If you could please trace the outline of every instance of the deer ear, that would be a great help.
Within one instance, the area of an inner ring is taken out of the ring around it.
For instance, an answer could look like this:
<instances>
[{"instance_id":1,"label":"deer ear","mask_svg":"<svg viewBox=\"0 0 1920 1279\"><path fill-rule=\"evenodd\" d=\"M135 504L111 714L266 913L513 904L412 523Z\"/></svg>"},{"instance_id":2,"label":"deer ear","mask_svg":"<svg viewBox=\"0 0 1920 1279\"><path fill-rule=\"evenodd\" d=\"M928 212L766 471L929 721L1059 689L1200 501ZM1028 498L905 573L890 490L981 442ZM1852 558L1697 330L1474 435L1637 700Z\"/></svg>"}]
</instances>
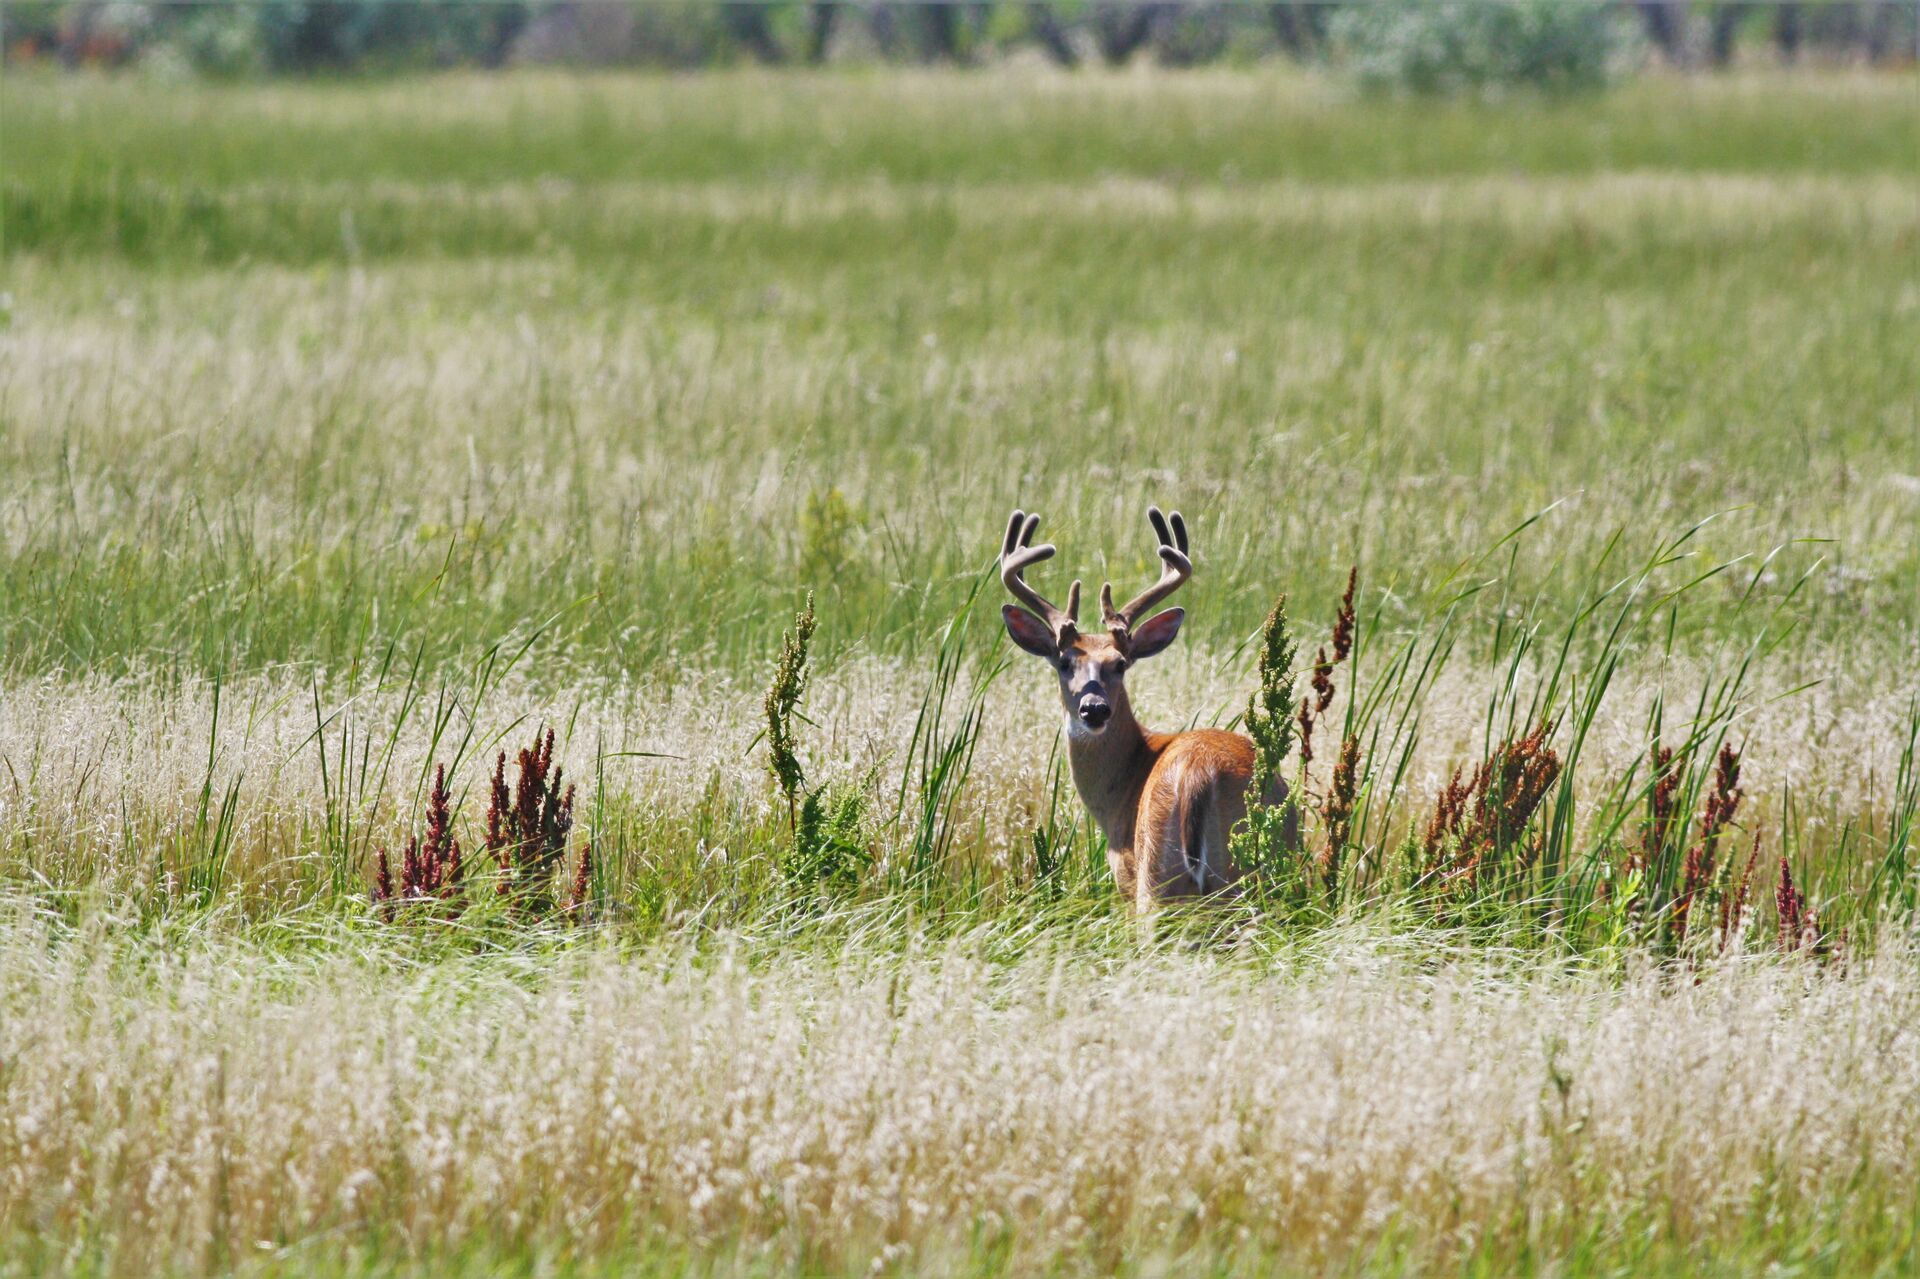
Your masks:
<instances>
[{"instance_id":1,"label":"deer ear","mask_svg":"<svg viewBox=\"0 0 1920 1279\"><path fill-rule=\"evenodd\" d=\"M1169 646L1176 637L1184 619L1184 609L1176 607L1159 613L1132 630L1126 652L1129 659L1135 661L1156 655Z\"/></svg>"},{"instance_id":2,"label":"deer ear","mask_svg":"<svg viewBox=\"0 0 1920 1279\"><path fill-rule=\"evenodd\" d=\"M1018 605L1008 604L1002 607L1002 614L1008 633L1018 647L1035 656L1051 659L1059 655L1056 637L1045 623Z\"/></svg>"}]
</instances>

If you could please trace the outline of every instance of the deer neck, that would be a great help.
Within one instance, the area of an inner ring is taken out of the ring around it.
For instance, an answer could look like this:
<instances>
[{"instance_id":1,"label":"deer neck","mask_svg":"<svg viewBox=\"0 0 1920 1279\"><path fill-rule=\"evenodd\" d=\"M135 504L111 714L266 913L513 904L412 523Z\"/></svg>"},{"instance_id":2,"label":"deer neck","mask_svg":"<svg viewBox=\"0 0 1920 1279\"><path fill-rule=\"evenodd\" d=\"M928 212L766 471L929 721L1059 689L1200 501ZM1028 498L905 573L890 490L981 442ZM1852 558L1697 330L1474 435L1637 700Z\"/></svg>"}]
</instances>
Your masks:
<instances>
[{"instance_id":1,"label":"deer neck","mask_svg":"<svg viewBox=\"0 0 1920 1279\"><path fill-rule=\"evenodd\" d=\"M1113 713L1105 729L1097 734L1082 732L1069 716L1068 731L1068 759L1077 791L1113 849L1131 848L1138 801L1155 754L1123 691L1112 699Z\"/></svg>"}]
</instances>

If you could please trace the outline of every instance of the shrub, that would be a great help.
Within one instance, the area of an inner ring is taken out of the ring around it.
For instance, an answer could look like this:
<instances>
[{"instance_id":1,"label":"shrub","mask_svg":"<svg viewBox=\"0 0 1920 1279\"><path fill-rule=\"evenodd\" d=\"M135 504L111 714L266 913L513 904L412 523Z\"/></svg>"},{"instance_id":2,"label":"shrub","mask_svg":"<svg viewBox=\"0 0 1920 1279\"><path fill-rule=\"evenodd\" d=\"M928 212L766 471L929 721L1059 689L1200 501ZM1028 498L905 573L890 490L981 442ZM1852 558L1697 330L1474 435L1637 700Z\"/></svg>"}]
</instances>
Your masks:
<instances>
[{"instance_id":1,"label":"shrub","mask_svg":"<svg viewBox=\"0 0 1920 1279\"><path fill-rule=\"evenodd\" d=\"M1156 49L1156 58L1161 65L1173 67L1190 67L1208 64L1219 60L1226 51L1232 38L1231 7L1217 3L1178 7L1161 23Z\"/></svg>"},{"instance_id":2,"label":"shrub","mask_svg":"<svg viewBox=\"0 0 1920 1279\"><path fill-rule=\"evenodd\" d=\"M555 880L566 859L567 842L573 825L575 788L563 785L563 770L553 765L555 734L551 728L517 753L517 779L510 790L506 778L506 752L499 752L492 781L485 845L498 870L497 893L528 913L545 914L556 904Z\"/></svg>"},{"instance_id":3,"label":"shrub","mask_svg":"<svg viewBox=\"0 0 1920 1279\"><path fill-rule=\"evenodd\" d=\"M852 539L862 525L862 516L837 487L810 494L800 518L801 546L799 568L801 580L815 586L836 581L852 554Z\"/></svg>"},{"instance_id":4,"label":"shrub","mask_svg":"<svg viewBox=\"0 0 1920 1279\"><path fill-rule=\"evenodd\" d=\"M206 1L154 6L149 55L172 56L198 72L216 75L241 75L265 70L301 72L499 63L515 35L522 29L537 6L508 0L487 4L390 0L261 0L253 5Z\"/></svg>"},{"instance_id":5,"label":"shrub","mask_svg":"<svg viewBox=\"0 0 1920 1279\"><path fill-rule=\"evenodd\" d=\"M262 40L258 10L251 6L188 5L163 10L156 24L152 45L143 53L144 64L151 68L176 68L216 77L238 77L260 73L267 69L266 51Z\"/></svg>"},{"instance_id":6,"label":"shrub","mask_svg":"<svg viewBox=\"0 0 1920 1279\"><path fill-rule=\"evenodd\" d=\"M1628 40L1613 8L1601 0L1458 0L1452 3L1430 3L1425 0L1377 0L1344 8L1335 16L1331 30L1333 41L1366 88L1426 94L1446 94L1528 88L1552 93L1600 88L1620 68Z\"/></svg>"},{"instance_id":7,"label":"shrub","mask_svg":"<svg viewBox=\"0 0 1920 1279\"><path fill-rule=\"evenodd\" d=\"M584 916L592 885L592 849L584 847L568 875L567 845L573 824L575 788L563 785L563 770L553 765L555 734L550 727L517 754L517 776L510 787L506 779L507 754L500 751L492 779L483 850L495 867L495 894L520 916L542 916L561 912ZM399 858L398 877L389 851L383 846L374 854L370 899L385 919L432 917L457 918L468 906L465 854L453 830L453 806L445 766L440 765L427 798L425 834L410 837ZM432 910L408 910L429 903Z\"/></svg>"},{"instance_id":8,"label":"shrub","mask_svg":"<svg viewBox=\"0 0 1920 1279\"><path fill-rule=\"evenodd\" d=\"M803 718L799 709L808 681L808 650L816 619L811 591L804 610L796 616L793 630L783 636L782 651L763 703L770 754L769 767L789 807L791 843L780 859L781 876L791 888L803 891L827 890L839 894L853 892L872 861L865 823L873 777L852 785L829 783L809 789L793 726Z\"/></svg>"},{"instance_id":9,"label":"shrub","mask_svg":"<svg viewBox=\"0 0 1920 1279\"><path fill-rule=\"evenodd\" d=\"M1277 600L1263 626L1259 669L1260 687L1250 699L1244 723L1255 748L1255 761L1248 788L1247 815L1229 837L1229 854L1232 862L1250 877L1257 891L1277 903L1303 899L1308 885L1304 864L1289 835L1295 824L1293 797L1278 804L1267 804L1263 798L1280 776L1283 762L1292 745L1295 709L1291 675L1296 646L1289 633L1284 595Z\"/></svg>"},{"instance_id":10,"label":"shrub","mask_svg":"<svg viewBox=\"0 0 1920 1279\"><path fill-rule=\"evenodd\" d=\"M731 43L721 19L721 5L702 2L661 2L657 0L629 6L634 20L630 58L643 65L698 69L725 60Z\"/></svg>"},{"instance_id":11,"label":"shrub","mask_svg":"<svg viewBox=\"0 0 1920 1279\"><path fill-rule=\"evenodd\" d=\"M796 616L793 630L782 637L782 651L763 703L769 749L769 768L788 803L790 826L798 828L798 807L807 782L797 751L793 727L808 678L808 651L816 620L813 592L808 592L805 608Z\"/></svg>"},{"instance_id":12,"label":"shrub","mask_svg":"<svg viewBox=\"0 0 1920 1279\"><path fill-rule=\"evenodd\" d=\"M1528 871L1538 859L1541 839L1526 837L1532 819L1561 773L1562 762L1548 742L1555 725L1544 721L1525 737L1504 739L1469 775L1458 768L1441 792L1419 843L1418 877L1442 900L1509 886Z\"/></svg>"},{"instance_id":13,"label":"shrub","mask_svg":"<svg viewBox=\"0 0 1920 1279\"><path fill-rule=\"evenodd\" d=\"M829 783L807 793L801 805L793 842L781 865L782 878L792 887L803 890L824 890L838 895L855 891L872 858L866 841L865 821L870 784L845 785Z\"/></svg>"}]
</instances>

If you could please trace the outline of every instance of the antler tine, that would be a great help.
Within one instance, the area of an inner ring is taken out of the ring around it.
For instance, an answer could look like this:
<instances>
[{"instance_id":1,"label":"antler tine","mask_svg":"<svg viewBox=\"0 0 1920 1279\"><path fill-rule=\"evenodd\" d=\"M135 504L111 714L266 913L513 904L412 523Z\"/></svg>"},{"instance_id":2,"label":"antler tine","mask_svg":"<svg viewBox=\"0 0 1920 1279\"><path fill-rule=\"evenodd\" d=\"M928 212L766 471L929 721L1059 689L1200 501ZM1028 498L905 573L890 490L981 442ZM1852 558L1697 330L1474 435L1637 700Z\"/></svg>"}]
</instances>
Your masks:
<instances>
[{"instance_id":1,"label":"antler tine","mask_svg":"<svg viewBox=\"0 0 1920 1279\"><path fill-rule=\"evenodd\" d=\"M1157 582L1120 609L1114 609L1111 600L1111 583L1104 585L1102 591L1103 616L1109 628L1123 631L1130 630L1144 612L1177 590L1192 574L1187 528L1181 514L1175 510L1169 519L1157 506L1150 506L1147 515L1157 537L1159 555L1164 564Z\"/></svg>"},{"instance_id":2,"label":"antler tine","mask_svg":"<svg viewBox=\"0 0 1920 1279\"><path fill-rule=\"evenodd\" d=\"M1067 609L1062 610L1053 605L1025 581L1023 574L1027 567L1050 558L1057 552L1052 544L1030 545L1039 523L1039 517L1016 509L1010 518L1001 553L1001 579L1008 592L1046 623L1056 636L1064 638L1075 629L1081 584L1077 579L1070 587Z\"/></svg>"},{"instance_id":3,"label":"antler tine","mask_svg":"<svg viewBox=\"0 0 1920 1279\"><path fill-rule=\"evenodd\" d=\"M1169 515L1173 543L1183 555L1189 553L1189 543L1187 530L1183 517L1177 510ZM1166 544L1165 528L1161 524L1156 522L1155 527L1162 543ZM1158 513L1157 508L1149 507L1150 519Z\"/></svg>"},{"instance_id":4,"label":"antler tine","mask_svg":"<svg viewBox=\"0 0 1920 1279\"><path fill-rule=\"evenodd\" d=\"M1012 513L1003 541L1001 556L1003 560L1009 557L1023 544L1023 528L1027 519L1026 512L1016 508ZM1026 532L1024 537L1031 538L1031 532Z\"/></svg>"}]
</instances>

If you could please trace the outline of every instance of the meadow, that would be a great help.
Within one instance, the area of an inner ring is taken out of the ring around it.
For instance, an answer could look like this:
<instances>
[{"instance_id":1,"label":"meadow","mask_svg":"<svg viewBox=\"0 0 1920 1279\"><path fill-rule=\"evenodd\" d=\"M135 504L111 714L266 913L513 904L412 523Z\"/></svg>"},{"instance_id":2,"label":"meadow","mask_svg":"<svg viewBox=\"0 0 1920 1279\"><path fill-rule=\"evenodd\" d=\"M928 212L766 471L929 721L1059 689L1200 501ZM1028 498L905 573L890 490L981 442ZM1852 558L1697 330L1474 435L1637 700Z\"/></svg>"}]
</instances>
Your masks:
<instances>
[{"instance_id":1,"label":"meadow","mask_svg":"<svg viewBox=\"0 0 1920 1279\"><path fill-rule=\"evenodd\" d=\"M0 110L0 1273L1756 1273L1906 1273L1920 1261L1915 821L1920 785L1920 122L1911 72L1645 76L1592 99L1433 103L1359 97L1335 79L1283 70L1069 75L1007 70L485 76L217 85L7 72ZM1323 844L1342 740L1361 761L1346 834L1312 908L1278 913L1252 898L1136 921L1118 901L1064 769L1054 680L1005 642L991 567L1009 509L1038 510L1062 554L1034 579L1141 586L1154 572L1147 503L1183 509L1198 552L1181 641L1129 681L1149 725L1235 724L1249 702L1262 618L1286 594L1303 689L1354 568L1358 636L1303 769L1310 833ZM470 907L373 905L378 860L432 825L435 766L446 765L450 832L480 850L495 765L547 727L576 796L566 908L540 919L475 887ZM1543 723L1557 772L1536 817L1474 892L1435 896L1431 817L1454 781ZM762 696L809 591L819 621L793 734L810 783L851 802L841 878L798 875L792 815L770 772ZM1702 858L1716 926L1673 922Z\"/></svg>"}]
</instances>

